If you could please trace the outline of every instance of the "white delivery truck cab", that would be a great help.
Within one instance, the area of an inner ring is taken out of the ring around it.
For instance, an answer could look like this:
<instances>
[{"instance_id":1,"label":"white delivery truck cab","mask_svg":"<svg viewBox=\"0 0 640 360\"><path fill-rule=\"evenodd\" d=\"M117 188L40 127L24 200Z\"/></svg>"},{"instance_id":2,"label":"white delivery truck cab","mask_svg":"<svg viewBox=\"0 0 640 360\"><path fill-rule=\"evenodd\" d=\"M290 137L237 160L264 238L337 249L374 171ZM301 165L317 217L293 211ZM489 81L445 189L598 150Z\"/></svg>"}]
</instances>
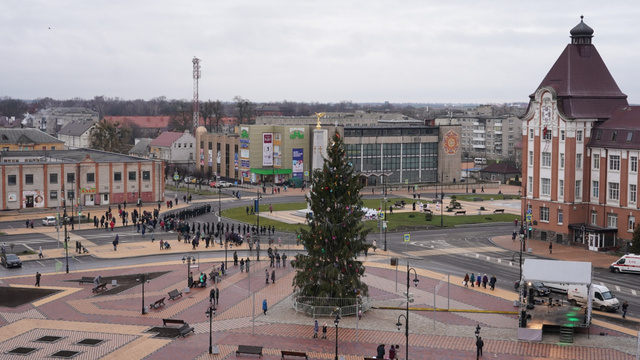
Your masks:
<instances>
[{"instance_id":1,"label":"white delivery truck cab","mask_svg":"<svg viewBox=\"0 0 640 360\"><path fill-rule=\"evenodd\" d=\"M617 311L620 305L618 300L606 286L593 284L590 286L594 289L594 293L592 301L592 308L602 311ZM579 305L586 306L589 296L586 285L574 285L569 288L567 294L568 300L574 305Z\"/></svg>"},{"instance_id":2,"label":"white delivery truck cab","mask_svg":"<svg viewBox=\"0 0 640 360\"><path fill-rule=\"evenodd\" d=\"M623 256L618 260L612 264L611 264L609 268L611 272L619 273L622 272L640 272L640 255L628 254Z\"/></svg>"}]
</instances>

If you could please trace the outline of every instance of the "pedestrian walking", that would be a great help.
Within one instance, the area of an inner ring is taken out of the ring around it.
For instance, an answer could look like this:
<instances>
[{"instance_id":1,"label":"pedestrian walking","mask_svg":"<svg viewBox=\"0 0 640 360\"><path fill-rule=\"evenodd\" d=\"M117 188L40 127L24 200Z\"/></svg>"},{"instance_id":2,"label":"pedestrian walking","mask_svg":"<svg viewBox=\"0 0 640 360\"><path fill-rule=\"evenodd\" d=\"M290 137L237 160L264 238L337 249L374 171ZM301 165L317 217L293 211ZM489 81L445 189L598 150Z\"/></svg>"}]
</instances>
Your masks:
<instances>
[{"instance_id":1,"label":"pedestrian walking","mask_svg":"<svg viewBox=\"0 0 640 360\"><path fill-rule=\"evenodd\" d=\"M210 290L209 299L210 303L214 305L215 305L215 288L213 288Z\"/></svg>"},{"instance_id":2,"label":"pedestrian walking","mask_svg":"<svg viewBox=\"0 0 640 360\"><path fill-rule=\"evenodd\" d=\"M465 274L464 281L464 286L467 287L468 287L468 283L470 279L469 275L467 274L469 273Z\"/></svg>"},{"instance_id":3,"label":"pedestrian walking","mask_svg":"<svg viewBox=\"0 0 640 360\"><path fill-rule=\"evenodd\" d=\"M488 282L488 278L486 274L485 273L482 279L483 288L486 289L486 286Z\"/></svg>"},{"instance_id":4,"label":"pedestrian walking","mask_svg":"<svg viewBox=\"0 0 640 360\"><path fill-rule=\"evenodd\" d=\"M476 340L477 353L477 357L482 356L483 356L482 347L483 349L484 343L481 337L478 337L477 342Z\"/></svg>"},{"instance_id":5,"label":"pedestrian walking","mask_svg":"<svg viewBox=\"0 0 640 360\"><path fill-rule=\"evenodd\" d=\"M623 305L622 306L622 318L626 318L626 314L628 309L628 301L624 301Z\"/></svg>"},{"instance_id":6,"label":"pedestrian walking","mask_svg":"<svg viewBox=\"0 0 640 360\"><path fill-rule=\"evenodd\" d=\"M113 244L114 250L115 251L117 251L117 247L119 242L119 236L117 233L116 236L112 244Z\"/></svg>"},{"instance_id":7,"label":"pedestrian walking","mask_svg":"<svg viewBox=\"0 0 640 360\"><path fill-rule=\"evenodd\" d=\"M271 274L271 278L272 284L275 283L275 269L273 269Z\"/></svg>"},{"instance_id":8,"label":"pedestrian walking","mask_svg":"<svg viewBox=\"0 0 640 360\"><path fill-rule=\"evenodd\" d=\"M35 286L40 287L40 283L41 275L38 271L36 274L36 281ZM623 317L624 319L624 316Z\"/></svg>"},{"instance_id":9,"label":"pedestrian walking","mask_svg":"<svg viewBox=\"0 0 640 360\"><path fill-rule=\"evenodd\" d=\"M39 259L40 258L44 258L42 248L40 245L38 252Z\"/></svg>"},{"instance_id":10,"label":"pedestrian walking","mask_svg":"<svg viewBox=\"0 0 640 360\"><path fill-rule=\"evenodd\" d=\"M269 207L270 213L273 213L273 207L271 203Z\"/></svg>"},{"instance_id":11,"label":"pedestrian walking","mask_svg":"<svg viewBox=\"0 0 640 360\"><path fill-rule=\"evenodd\" d=\"M396 357L396 353L395 346L392 344L389 349L389 358L390 360L394 360Z\"/></svg>"},{"instance_id":12,"label":"pedestrian walking","mask_svg":"<svg viewBox=\"0 0 640 360\"><path fill-rule=\"evenodd\" d=\"M376 358L379 359L384 359L385 355L385 348L384 344L380 344L377 348L377 354Z\"/></svg>"},{"instance_id":13,"label":"pedestrian walking","mask_svg":"<svg viewBox=\"0 0 640 360\"><path fill-rule=\"evenodd\" d=\"M549 253L552 254L552 242L550 242L549 245Z\"/></svg>"},{"instance_id":14,"label":"pedestrian walking","mask_svg":"<svg viewBox=\"0 0 640 360\"><path fill-rule=\"evenodd\" d=\"M266 284L269 284L269 274L268 269L265 269Z\"/></svg>"},{"instance_id":15,"label":"pedestrian walking","mask_svg":"<svg viewBox=\"0 0 640 360\"><path fill-rule=\"evenodd\" d=\"M244 259L240 259L240 267L241 273L244 272Z\"/></svg>"},{"instance_id":16,"label":"pedestrian walking","mask_svg":"<svg viewBox=\"0 0 640 360\"><path fill-rule=\"evenodd\" d=\"M267 302L266 298L265 300L264 298L262 305L262 307L264 315L266 315L268 307Z\"/></svg>"},{"instance_id":17,"label":"pedestrian walking","mask_svg":"<svg viewBox=\"0 0 640 360\"><path fill-rule=\"evenodd\" d=\"M372 243L374 252L376 251L377 247L377 243L375 239L374 239Z\"/></svg>"},{"instance_id":18,"label":"pedestrian walking","mask_svg":"<svg viewBox=\"0 0 640 360\"><path fill-rule=\"evenodd\" d=\"M317 319L315 320L314 321L313 338L317 338L318 336L319 328L319 324Z\"/></svg>"},{"instance_id":19,"label":"pedestrian walking","mask_svg":"<svg viewBox=\"0 0 640 360\"><path fill-rule=\"evenodd\" d=\"M238 264L238 258L237 253L235 250L233 256L234 266L237 266Z\"/></svg>"},{"instance_id":20,"label":"pedestrian walking","mask_svg":"<svg viewBox=\"0 0 640 360\"><path fill-rule=\"evenodd\" d=\"M474 287L475 280L475 276L474 273L471 273L470 278L471 287Z\"/></svg>"},{"instance_id":21,"label":"pedestrian walking","mask_svg":"<svg viewBox=\"0 0 640 360\"><path fill-rule=\"evenodd\" d=\"M324 322L322 330L323 335L322 337L323 339L327 339L327 324L328 323Z\"/></svg>"},{"instance_id":22,"label":"pedestrian walking","mask_svg":"<svg viewBox=\"0 0 640 360\"><path fill-rule=\"evenodd\" d=\"M219 303L219 289L217 286L215 289L215 304L218 305Z\"/></svg>"},{"instance_id":23,"label":"pedestrian walking","mask_svg":"<svg viewBox=\"0 0 640 360\"><path fill-rule=\"evenodd\" d=\"M495 289L495 285L497 281L497 279L494 273L490 279L489 283L490 285L490 290L494 290Z\"/></svg>"}]
</instances>

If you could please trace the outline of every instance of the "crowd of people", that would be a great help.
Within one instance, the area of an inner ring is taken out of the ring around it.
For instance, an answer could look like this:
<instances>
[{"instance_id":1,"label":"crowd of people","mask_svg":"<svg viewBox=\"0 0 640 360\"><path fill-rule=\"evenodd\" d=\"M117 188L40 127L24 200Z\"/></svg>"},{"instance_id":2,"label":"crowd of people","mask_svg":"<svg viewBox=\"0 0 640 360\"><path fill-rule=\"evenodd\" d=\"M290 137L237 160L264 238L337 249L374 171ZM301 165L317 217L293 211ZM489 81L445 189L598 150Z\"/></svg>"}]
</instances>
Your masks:
<instances>
[{"instance_id":1,"label":"crowd of people","mask_svg":"<svg viewBox=\"0 0 640 360\"><path fill-rule=\"evenodd\" d=\"M470 275L466 272L463 282L465 287L469 287L469 283L473 287L481 287L485 289L487 288L487 283L489 284L490 290L494 290L497 279L495 275L492 275L490 279L486 274L482 275L478 274L477 276L473 273Z\"/></svg>"}]
</instances>

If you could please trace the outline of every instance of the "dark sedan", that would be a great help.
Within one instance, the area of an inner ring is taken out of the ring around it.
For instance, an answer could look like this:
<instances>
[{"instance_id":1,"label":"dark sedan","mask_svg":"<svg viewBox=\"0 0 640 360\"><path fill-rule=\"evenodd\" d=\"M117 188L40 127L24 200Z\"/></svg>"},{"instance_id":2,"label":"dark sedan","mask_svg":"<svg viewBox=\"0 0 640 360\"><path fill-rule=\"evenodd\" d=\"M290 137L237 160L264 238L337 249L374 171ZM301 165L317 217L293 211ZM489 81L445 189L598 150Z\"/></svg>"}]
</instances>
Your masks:
<instances>
[{"instance_id":1,"label":"dark sedan","mask_svg":"<svg viewBox=\"0 0 640 360\"><path fill-rule=\"evenodd\" d=\"M534 296L548 296L550 292L549 288L545 287L541 282L530 282L527 284L529 288L533 292ZM520 281L516 281L514 285L514 289L518 290Z\"/></svg>"},{"instance_id":2,"label":"dark sedan","mask_svg":"<svg viewBox=\"0 0 640 360\"><path fill-rule=\"evenodd\" d=\"M22 267L22 263L18 256L14 254L3 254L0 258L1 264L7 268L14 267Z\"/></svg>"}]
</instances>

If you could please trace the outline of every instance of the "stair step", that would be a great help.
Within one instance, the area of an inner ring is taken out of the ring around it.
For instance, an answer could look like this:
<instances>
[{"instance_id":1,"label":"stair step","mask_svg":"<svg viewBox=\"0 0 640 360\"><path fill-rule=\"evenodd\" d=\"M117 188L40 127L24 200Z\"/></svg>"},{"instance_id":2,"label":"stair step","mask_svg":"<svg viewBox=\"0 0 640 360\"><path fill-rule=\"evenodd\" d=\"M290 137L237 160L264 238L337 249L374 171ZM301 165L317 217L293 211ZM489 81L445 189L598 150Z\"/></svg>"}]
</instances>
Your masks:
<instances>
[{"instance_id":1,"label":"stair step","mask_svg":"<svg viewBox=\"0 0 640 360\"><path fill-rule=\"evenodd\" d=\"M560 342L563 343L573 343L573 337L574 329L571 327L564 327L560 329Z\"/></svg>"}]
</instances>

